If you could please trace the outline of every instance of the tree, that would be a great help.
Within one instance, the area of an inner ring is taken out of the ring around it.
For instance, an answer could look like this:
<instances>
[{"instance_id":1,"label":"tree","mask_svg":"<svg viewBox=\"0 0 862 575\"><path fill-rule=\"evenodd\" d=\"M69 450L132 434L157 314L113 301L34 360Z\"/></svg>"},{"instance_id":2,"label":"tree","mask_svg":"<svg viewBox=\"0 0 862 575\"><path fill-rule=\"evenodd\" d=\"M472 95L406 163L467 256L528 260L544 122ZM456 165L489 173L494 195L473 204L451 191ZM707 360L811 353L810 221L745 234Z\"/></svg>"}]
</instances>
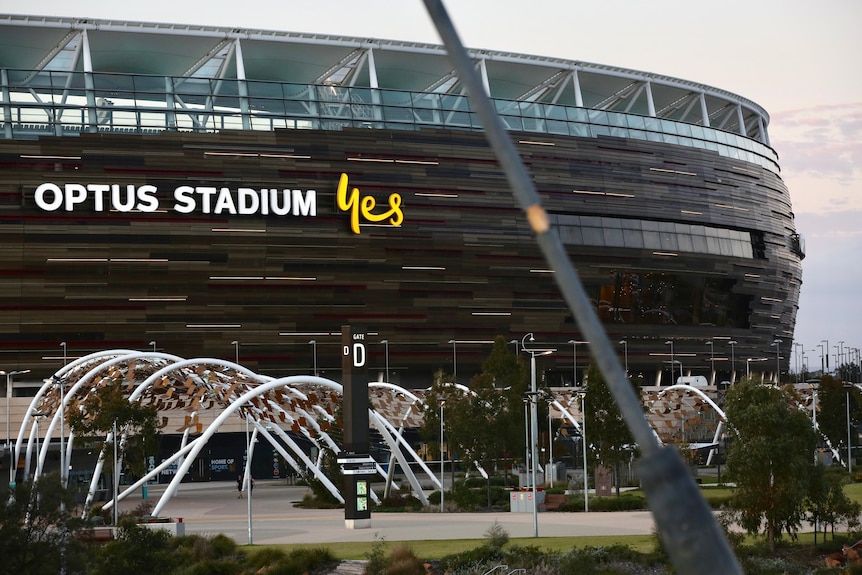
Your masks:
<instances>
[{"instance_id":1,"label":"tree","mask_svg":"<svg viewBox=\"0 0 862 575\"><path fill-rule=\"evenodd\" d=\"M729 515L751 535L763 530L769 549L774 552L776 540L784 531L794 537L804 517L811 479L815 474L814 452L817 444L816 434L807 415L796 407L797 400L790 389L782 389L748 380L744 380L731 388L726 397L725 409L729 428L733 434L727 453L727 462L730 480L736 482L737 487L730 502Z\"/></svg>"},{"instance_id":2,"label":"tree","mask_svg":"<svg viewBox=\"0 0 862 575\"><path fill-rule=\"evenodd\" d=\"M120 438L125 431L127 438L125 445L121 443L124 465L136 476L142 476L146 470L146 456L156 454L158 437L157 418L156 407L143 405L141 399L130 403L124 392L127 386L122 380L115 380L92 393L80 404L69 412L69 424L77 437L105 437L116 425Z\"/></svg>"},{"instance_id":3,"label":"tree","mask_svg":"<svg viewBox=\"0 0 862 575\"><path fill-rule=\"evenodd\" d=\"M600 371L594 363L588 369L586 379L585 412L586 428L589 432L587 438L591 446L591 452L601 464L611 468L614 471L617 497L620 495L620 466L629 462L634 454L634 440Z\"/></svg>"},{"instance_id":4,"label":"tree","mask_svg":"<svg viewBox=\"0 0 862 575\"><path fill-rule=\"evenodd\" d=\"M847 401L849 396L851 421L857 421L862 415L862 392L856 387L849 388L849 394L842 381L830 375L825 375L821 378L817 395L818 417L817 415L818 427L831 443L841 454L843 459L846 453L848 435L847 422Z\"/></svg>"},{"instance_id":5,"label":"tree","mask_svg":"<svg viewBox=\"0 0 862 575\"><path fill-rule=\"evenodd\" d=\"M440 400L445 401L444 409L445 441L450 451L471 467L475 461L490 473L496 461L514 458L519 446L523 445L524 429L522 414L524 393L527 388L527 369L512 352L502 335L495 338L493 350L483 364L483 371L472 378L468 394L449 384L454 378L442 371L436 372L430 391L426 396L424 408L425 415L421 435L428 445L432 454L440 453Z\"/></svg>"},{"instance_id":6,"label":"tree","mask_svg":"<svg viewBox=\"0 0 862 575\"><path fill-rule=\"evenodd\" d=\"M12 497L4 504L0 504L0 555L5 573L41 575L61 573L61 566L67 572L82 572L88 556L88 548L73 534L84 525L81 520L73 516L70 510L74 510L74 499L68 490L62 487L58 473L42 476L37 482L21 482L16 485Z\"/></svg>"}]
</instances>

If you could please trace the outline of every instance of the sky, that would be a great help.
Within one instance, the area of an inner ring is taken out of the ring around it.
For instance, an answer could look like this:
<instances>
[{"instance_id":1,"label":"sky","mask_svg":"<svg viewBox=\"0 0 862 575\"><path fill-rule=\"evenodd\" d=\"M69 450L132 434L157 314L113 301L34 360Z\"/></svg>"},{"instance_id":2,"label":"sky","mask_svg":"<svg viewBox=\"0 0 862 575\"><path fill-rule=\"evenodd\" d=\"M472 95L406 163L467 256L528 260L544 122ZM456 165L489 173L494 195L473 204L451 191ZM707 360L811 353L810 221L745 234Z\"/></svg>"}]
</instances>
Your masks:
<instances>
[{"instance_id":1,"label":"sky","mask_svg":"<svg viewBox=\"0 0 862 575\"><path fill-rule=\"evenodd\" d=\"M795 338L807 351L812 369L819 367L820 342L862 348L862 304L856 296L862 285L862 151L862 3L858 0L726 0L722 2L693 2L689 0L618 0L614 2L581 2L577 0L448 0L446 6L465 46L571 59L647 71L710 85L755 101L770 113L770 143L779 154L783 179L791 192L797 231L804 236L807 256L803 262L803 281ZM316 4L291 0L243 0L117 2L104 0L0 0L1 13L94 18L236 27L441 43L420 0L329 0L315 9Z\"/></svg>"}]
</instances>

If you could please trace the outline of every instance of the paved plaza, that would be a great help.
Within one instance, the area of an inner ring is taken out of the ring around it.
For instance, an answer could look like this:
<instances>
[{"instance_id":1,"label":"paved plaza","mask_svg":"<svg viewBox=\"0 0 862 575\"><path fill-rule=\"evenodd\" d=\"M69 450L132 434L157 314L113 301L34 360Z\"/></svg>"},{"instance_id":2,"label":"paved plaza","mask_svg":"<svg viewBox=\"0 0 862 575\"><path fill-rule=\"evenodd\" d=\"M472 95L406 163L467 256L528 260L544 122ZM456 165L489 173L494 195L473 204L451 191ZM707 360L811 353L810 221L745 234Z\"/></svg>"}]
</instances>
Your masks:
<instances>
[{"instance_id":1,"label":"paved plaza","mask_svg":"<svg viewBox=\"0 0 862 575\"><path fill-rule=\"evenodd\" d=\"M305 487L287 485L283 480L262 481L257 480L252 499L252 540L254 544L357 542L373 542L376 536L391 541L434 539L482 539L490 526L496 521L513 537L532 537L534 533L533 513L448 513L430 512L402 513L373 513L371 528L353 530L345 528L343 510L302 509L294 506L309 490ZM164 508L161 515L183 520L186 534L213 535L223 532L242 545L249 541L248 500L238 498L235 482L184 483L177 494ZM538 514L538 531L540 537L650 534L653 530L653 518L649 511L607 513L573 513L547 512ZM121 510L129 510L141 503L142 496L139 492L122 502ZM157 485L148 488L148 500L155 504L166 486Z\"/></svg>"}]
</instances>

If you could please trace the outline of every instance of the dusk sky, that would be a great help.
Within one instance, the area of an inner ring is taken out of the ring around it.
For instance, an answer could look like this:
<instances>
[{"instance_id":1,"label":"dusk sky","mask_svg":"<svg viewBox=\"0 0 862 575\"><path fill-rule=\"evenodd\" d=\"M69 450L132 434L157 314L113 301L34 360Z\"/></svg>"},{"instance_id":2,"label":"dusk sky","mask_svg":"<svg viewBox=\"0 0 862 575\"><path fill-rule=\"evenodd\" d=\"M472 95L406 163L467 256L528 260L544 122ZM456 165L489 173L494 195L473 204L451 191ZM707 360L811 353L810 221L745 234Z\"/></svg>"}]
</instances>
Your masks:
<instances>
[{"instance_id":1,"label":"dusk sky","mask_svg":"<svg viewBox=\"0 0 862 575\"><path fill-rule=\"evenodd\" d=\"M797 229L806 240L802 293L796 328L796 341L803 343L813 370L820 367L820 341L829 339L830 347L843 340L845 347L862 347L862 303L854 296L862 285L862 76L859 58L862 53L862 3L857 0L821 0L817 2L794 0L728 0L719 4L669 0L597 2L570 0L450 0L446 4L466 46L570 59L648 71L714 86L756 101L772 116L768 130L772 145L779 154L783 178L791 192ZM324 3L261 0L189 2L159 0L131 3L90 0L62 1L2 0L0 13L79 17L239 27L440 43L420 0L330 0Z\"/></svg>"}]
</instances>

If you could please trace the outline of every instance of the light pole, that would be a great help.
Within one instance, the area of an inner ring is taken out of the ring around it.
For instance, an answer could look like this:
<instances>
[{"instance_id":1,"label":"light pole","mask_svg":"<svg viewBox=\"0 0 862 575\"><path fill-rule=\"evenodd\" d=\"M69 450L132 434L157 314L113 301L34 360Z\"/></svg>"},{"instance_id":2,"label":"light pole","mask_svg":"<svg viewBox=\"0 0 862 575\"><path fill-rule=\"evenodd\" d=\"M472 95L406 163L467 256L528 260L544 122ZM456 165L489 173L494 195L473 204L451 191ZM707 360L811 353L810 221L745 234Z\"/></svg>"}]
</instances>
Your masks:
<instances>
[{"instance_id":1,"label":"light pole","mask_svg":"<svg viewBox=\"0 0 862 575\"><path fill-rule=\"evenodd\" d=\"M457 352L456 347L457 343L454 339L447 342L453 345L453 378L457 381Z\"/></svg>"},{"instance_id":2,"label":"light pole","mask_svg":"<svg viewBox=\"0 0 862 575\"><path fill-rule=\"evenodd\" d=\"M585 401L586 393L582 391L579 395L581 402L582 427L581 432L583 457L584 489L584 498L585 512L589 512L588 493L588 484L587 457L586 421L585 410Z\"/></svg>"},{"instance_id":3,"label":"light pole","mask_svg":"<svg viewBox=\"0 0 862 575\"><path fill-rule=\"evenodd\" d=\"M25 370L18 370L7 372L0 371L0 374L5 373L6 377L6 448L9 452L9 469L10 473L9 486L13 490L15 483L15 469L16 465L11 442L10 417L10 406L13 393L13 383L12 378L16 375L29 373L30 369Z\"/></svg>"},{"instance_id":4,"label":"light pole","mask_svg":"<svg viewBox=\"0 0 862 575\"><path fill-rule=\"evenodd\" d=\"M381 343L383 343L385 347L385 378L388 383L390 381L389 370L389 340L382 340Z\"/></svg>"},{"instance_id":5,"label":"light pole","mask_svg":"<svg viewBox=\"0 0 862 575\"><path fill-rule=\"evenodd\" d=\"M775 338L771 345L776 347L776 368L775 383L778 384L780 383L780 344L784 341L781 339Z\"/></svg>"},{"instance_id":6,"label":"light pole","mask_svg":"<svg viewBox=\"0 0 862 575\"><path fill-rule=\"evenodd\" d=\"M153 352L156 352L156 341L150 341L149 344L150 345L152 346L153 350Z\"/></svg>"},{"instance_id":7,"label":"light pole","mask_svg":"<svg viewBox=\"0 0 862 575\"><path fill-rule=\"evenodd\" d=\"M60 456L59 460L61 472L61 484L64 489L67 485L68 470L65 458L64 438L65 432L65 392L64 379L60 378L59 382L60 388L60 401L59 405L60 411ZM63 350L63 360L64 368L67 364L67 341L60 344Z\"/></svg>"},{"instance_id":8,"label":"light pole","mask_svg":"<svg viewBox=\"0 0 862 575\"><path fill-rule=\"evenodd\" d=\"M628 376L628 362L627 343L627 339L623 339L618 342L624 346L624 359L625 371L627 378Z\"/></svg>"},{"instance_id":9,"label":"light pole","mask_svg":"<svg viewBox=\"0 0 862 575\"><path fill-rule=\"evenodd\" d=\"M589 343L588 341L570 340L567 342L573 345L573 385L578 388L577 373L577 344L585 344Z\"/></svg>"},{"instance_id":10,"label":"light pole","mask_svg":"<svg viewBox=\"0 0 862 575\"><path fill-rule=\"evenodd\" d=\"M713 385L715 384L715 377L714 354L714 340L710 340L705 343L710 346L710 357L711 367L710 384Z\"/></svg>"},{"instance_id":11,"label":"light pole","mask_svg":"<svg viewBox=\"0 0 862 575\"><path fill-rule=\"evenodd\" d=\"M846 413L847 435L847 450L848 470L848 474L852 475L852 464L851 441L850 412L850 399L849 394L853 384L846 384L844 385L846 396Z\"/></svg>"},{"instance_id":12,"label":"light pole","mask_svg":"<svg viewBox=\"0 0 862 575\"><path fill-rule=\"evenodd\" d=\"M550 476L550 487L554 488L554 481L555 469L553 459L553 445L552 424L551 410L553 402L553 397L546 397L548 405L548 432L549 448L548 469L548 473Z\"/></svg>"},{"instance_id":13,"label":"light pole","mask_svg":"<svg viewBox=\"0 0 862 575\"><path fill-rule=\"evenodd\" d=\"M445 494L445 486L444 482L445 478L445 471L444 464L445 460L444 441L444 410L445 400L441 398L440 403L440 483L441 487L440 508L440 512L443 513L445 508L444 502Z\"/></svg>"},{"instance_id":14,"label":"light pole","mask_svg":"<svg viewBox=\"0 0 862 575\"><path fill-rule=\"evenodd\" d=\"M803 380L800 367L800 355L804 349L803 343L795 342L793 343L794 353L794 358L796 362L796 366L797 378L796 376L797 384Z\"/></svg>"},{"instance_id":15,"label":"light pole","mask_svg":"<svg viewBox=\"0 0 862 575\"><path fill-rule=\"evenodd\" d=\"M530 412L530 458L531 456L530 469L534 522L534 537L538 537L537 506L536 498L537 496L536 473L537 449L537 411L536 398L537 388L535 352L525 347L525 342L528 338L532 343L535 339L532 333L528 333L522 338L521 342L522 350L530 354L531 361L530 366L531 379Z\"/></svg>"},{"instance_id":16,"label":"light pole","mask_svg":"<svg viewBox=\"0 0 862 575\"><path fill-rule=\"evenodd\" d=\"M731 386L735 381L735 346L738 342L734 340L727 341L731 348Z\"/></svg>"},{"instance_id":17,"label":"light pole","mask_svg":"<svg viewBox=\"0 0 862 575\"><path fill-rule=\"evenodd\" d=\"M821 340L821 344L818 345L821 349L821 353L822 365L824 356L825 356L825 367L822 367L821 373L824 374L831 371L829 368L829 339L825 340ZM825 354L824 351L824 345L825 343ZM825 371L822 370L825 369Z\"/></svg>"},{"instance_id":18,"label":"light pole","mask_svg":"<svg viewBox=\"0 0 862 575\"><path fill-rule=\"evenodd\" d=\"M310 340L308 343L312 345L313 351L313 373L316 378L318 376L317 357L317 344L316 340Z\"/></svg>"},{"instance_id":19,"label":"light pole","mask_svg":"<svg viewBox=\"0 0 862 575\"><path fill-rule=\"evenodd\" d=\"M671 385L675 385L675 381L674 374L675 376L674 367L674 353L673 340L669 340L664 343L670 346L670 350L671 358L670 362L671 364Z\"/></svg>"},{"instance_id":20,"label":"light pole","mask_svg":"<svg viewBox=\"0 0 862 575\"><path fill-rule=\"evenodd\" d=\"M118 527L118 490L119 486L118 475L118 456L117 451L118 435L117 422L115 418L112 425L113 468L112 473L112 495L113 525Z\"/></svg>"},{"instance_id":21,"label":"light pole","mask_svg":"<svg viewBox=\"0 0 862 575\"><path fill-rule=\"evenodd\" d=\"M235 364L239 364L239 340L235 340L230 343L235 347Z\"/></svg>"}]
</instances>

